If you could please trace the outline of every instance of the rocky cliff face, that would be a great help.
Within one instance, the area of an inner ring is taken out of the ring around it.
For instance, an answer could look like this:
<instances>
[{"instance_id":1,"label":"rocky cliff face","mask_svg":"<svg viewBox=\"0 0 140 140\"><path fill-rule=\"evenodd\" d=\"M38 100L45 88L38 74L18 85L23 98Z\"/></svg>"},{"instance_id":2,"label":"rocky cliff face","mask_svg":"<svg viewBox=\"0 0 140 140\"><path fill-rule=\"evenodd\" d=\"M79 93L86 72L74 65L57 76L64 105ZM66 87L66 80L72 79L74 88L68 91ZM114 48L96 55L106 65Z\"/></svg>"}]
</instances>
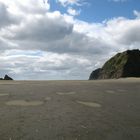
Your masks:
<instances>
[{"instance_id":1,"label":"rocky cliff face","mask_svg":"<svg viewBox=\"0 0 140 140\"><path fill-rule=\"evenodd\" d=\"M109 79L125 77L140 77L140 51L138 50L128 50L122 53L119 53L117 54L105 63L102 68L100 68L92 72L89 78L89 80L100 79Z\"/></svg>"}]
</instances>

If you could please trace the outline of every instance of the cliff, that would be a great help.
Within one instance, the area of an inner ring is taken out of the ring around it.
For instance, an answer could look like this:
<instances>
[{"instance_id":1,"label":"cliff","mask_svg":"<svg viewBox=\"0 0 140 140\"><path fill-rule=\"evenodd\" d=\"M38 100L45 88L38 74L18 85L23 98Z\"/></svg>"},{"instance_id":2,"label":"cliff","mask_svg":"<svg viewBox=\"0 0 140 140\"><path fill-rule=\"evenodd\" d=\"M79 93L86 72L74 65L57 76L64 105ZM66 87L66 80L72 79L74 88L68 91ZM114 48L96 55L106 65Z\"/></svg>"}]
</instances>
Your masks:
<instances>
[{"instance_id":1,"label":"cliff","mask_svg":"<svg viewBox=\"0 0 140 140\"><path fill-rule=\"evenodd\" d=\"M111 79L125 77L140 77L140 51L138 50L127 50L127 51L120 53L117 54L106 62L103 66L102 68L97 69L92 72L89 78L89 80L100 79Z\"/></svg>"}]
</instances>

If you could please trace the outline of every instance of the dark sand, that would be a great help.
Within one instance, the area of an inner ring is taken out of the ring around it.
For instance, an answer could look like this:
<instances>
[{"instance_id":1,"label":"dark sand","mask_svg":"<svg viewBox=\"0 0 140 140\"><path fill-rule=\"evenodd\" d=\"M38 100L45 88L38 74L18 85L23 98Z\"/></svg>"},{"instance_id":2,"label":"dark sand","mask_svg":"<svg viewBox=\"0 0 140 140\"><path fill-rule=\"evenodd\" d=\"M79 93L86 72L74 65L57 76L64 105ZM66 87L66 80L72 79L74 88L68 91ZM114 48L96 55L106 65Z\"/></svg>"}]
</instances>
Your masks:
<instances>
[{"instance_id":1,"label":"dark sand","mask_svg":"<svg viewBox=\"0 0 140 140\"><path fill-rule=\"evenodd\" d=\"M129 78L131 79L108 80L96 81L0 81L0 140L140 140L140 79Z\"/></svg>"}]
</instances>

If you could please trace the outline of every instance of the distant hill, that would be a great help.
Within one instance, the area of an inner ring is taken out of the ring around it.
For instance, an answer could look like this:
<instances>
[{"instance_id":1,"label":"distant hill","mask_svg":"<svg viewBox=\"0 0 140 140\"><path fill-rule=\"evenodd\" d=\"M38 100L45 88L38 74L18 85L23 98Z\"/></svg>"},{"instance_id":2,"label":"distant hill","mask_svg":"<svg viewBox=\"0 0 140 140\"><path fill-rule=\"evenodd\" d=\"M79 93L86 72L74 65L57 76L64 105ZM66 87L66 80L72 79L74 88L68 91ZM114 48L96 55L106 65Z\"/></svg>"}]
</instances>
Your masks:
<instances>
[{"instance_id":1,"label":"distant hill","mask_svg":"<svg viewBox=\"0 0 140 140\"><path fill-rule=\"evenodd\" d=\"M102 79L111 79L125 77L140 77L140 50L127 50L127 51L120 53L117 54L106 62L103 66L102 68L97 69L92 72L89 78L89 80Z\"/></svg>"}]
</instances>

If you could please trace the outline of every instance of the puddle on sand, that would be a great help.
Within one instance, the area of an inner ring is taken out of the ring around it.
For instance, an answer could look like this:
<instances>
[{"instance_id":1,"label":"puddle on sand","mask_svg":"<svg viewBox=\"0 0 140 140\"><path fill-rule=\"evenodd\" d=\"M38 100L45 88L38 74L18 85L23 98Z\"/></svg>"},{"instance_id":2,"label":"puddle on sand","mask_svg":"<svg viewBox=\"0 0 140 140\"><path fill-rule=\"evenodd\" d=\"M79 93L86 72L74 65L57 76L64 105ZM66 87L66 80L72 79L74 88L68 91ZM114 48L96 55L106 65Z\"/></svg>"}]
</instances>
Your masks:
<instances>
[{"instance_id":1,"label":"puddle on sand","mask_svg":"<svg viewBox=\"0 0 140 140\"><path fill-rule=\"evenodd\" d=\"M93 102L89 102L79 101L75 101L78 103L86 106L93 107L101 107L101 105L97 103Z\"/></svg>"},{"instance_id":2,"label":"puddle on sand","mask_svg":"<svg viewBox=\"0 0 140 140\"><path fill-rule=\"evenodd\" d=\"M111 90L107 90L104 92L109 93L115 93L115 91Z\"/></svg>"},{"instance_id":3,"label":"puddle on sand","mask_svg":"<svg viewBox=\"0 0 140 140\"><path fill-rule=\"evenodd\" d=\"M9 94L7 93L0 93L0 97L3 96L9 96Z\"/></svg>"},{"instance_id":4,"label":"puddle on sand","mask_svg":"<svg viewBox=\"0 0 140 140\"><path fill-rule=\"evenodd\" d=\"M55 94L62 95L72 95L77 93L75 92L58 92Z\"/></svg>"},{"instance_id":5,"label":"puddle on sand","mask_svg":"<svg viewBox=\"0 0 140 140\"><path fill-rule=\"evenodd\" d=\"M44 100L44 102L50 101L51 99L51 97L46 97Z\"/></svg>"},{"instance_id":6,"label":"puddle on sand","mask_svg":"<svg viewBox=\"0 0 140 140\"><path fill-rule=\"evenodd\" d=\"M46 97L45 100L47 100L47 101L52 99L50 98L52 97Z\"/></svg>"},{"instance_id":7,"label":"puddle on sand","mask_svg":"<svg viewBox=\"0 0 140 140\"><path fill-rule=\"evenodd\" d=\"M116 91L121 92L126 92L126 90L124 89L119 89Z\"/></svg>"},{"instance_id":8,"label":"puddle on sand","mask_svg":"<svg viewBox=\"0 0 140 140\"><path fill-rule=\"evenodd\" d=\"M43 101L32 101L18 100L12 100L7 102L6 101L6 105L13 106L38 106L43 104Z\"/></svg>"},{"instance_id":9,"label":"puddle on sand","mask_svg":"<svg viewBox=\"0 0 140 140\"><path fill-rule=\"evenodd\" d=\"M124 93L127 91L123 89L117 89L116 91L112 90L107 90L104 92L112 94L116 93L114 94L119 93L121 93L119 92Z\"/></svg>"}]
</instances>

